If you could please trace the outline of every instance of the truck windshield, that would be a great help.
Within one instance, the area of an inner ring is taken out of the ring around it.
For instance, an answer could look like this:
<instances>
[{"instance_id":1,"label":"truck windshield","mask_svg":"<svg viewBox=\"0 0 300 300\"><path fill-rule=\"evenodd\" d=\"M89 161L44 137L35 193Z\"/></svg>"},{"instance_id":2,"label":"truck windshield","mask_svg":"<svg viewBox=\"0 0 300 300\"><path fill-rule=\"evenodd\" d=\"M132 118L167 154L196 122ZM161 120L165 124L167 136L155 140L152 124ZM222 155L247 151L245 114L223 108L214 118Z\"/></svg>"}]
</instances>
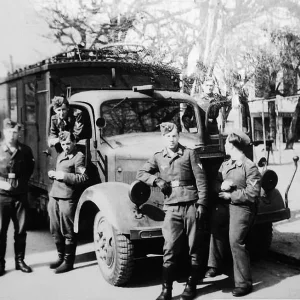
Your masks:
<instances>
[{"instance_id":1,"label":"truck windshield","mask_svg":"<svg viewBox=\"0 0 300 300\"><path fill-rule=\"evenodd\" d=\"M192 104L178 100L170 99L159 100L151 99L127 99L120 99L103 103L101 110L101 115L106 121L106 126L102 132L103 136L107 137L124 134L143 132L155 132L160 130L159 125L163 122L174 122L178 127L180 132L184 132L197 133L198 131L194 108Z\"/></svg>"}]
</instances>

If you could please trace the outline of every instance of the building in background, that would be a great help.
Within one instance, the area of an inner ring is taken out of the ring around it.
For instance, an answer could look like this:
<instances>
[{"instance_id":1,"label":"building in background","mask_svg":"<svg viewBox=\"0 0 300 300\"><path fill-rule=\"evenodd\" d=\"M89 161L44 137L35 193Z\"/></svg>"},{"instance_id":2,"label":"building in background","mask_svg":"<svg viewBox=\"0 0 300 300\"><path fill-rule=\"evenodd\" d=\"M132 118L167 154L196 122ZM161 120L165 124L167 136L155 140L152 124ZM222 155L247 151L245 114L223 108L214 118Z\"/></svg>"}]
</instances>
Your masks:
<instances>
[{"instance_id":1,"label":"building in background","mask_svg":"<svg viewBox=\"0 0 300 300\"><path fill-rule=\"evenodd\" d=\"M299 95L284 97L279 96L263 101L263 98L255 98L249 101L249 106L251 115L251 119L253 126L253 134L254 140L263 140L263 121L262 119L264 115L265 134L267 140L270 134L270 128L269 124L270 116L269 118L270 113L268 110L268 101L274 101L277 106L276 124L277 134L277 139L285 143L290 124L296 105L298 101ZM298 128L297 137L296 141L300 139L300 124L296 127Z\"/></svg>"}]
</instances>

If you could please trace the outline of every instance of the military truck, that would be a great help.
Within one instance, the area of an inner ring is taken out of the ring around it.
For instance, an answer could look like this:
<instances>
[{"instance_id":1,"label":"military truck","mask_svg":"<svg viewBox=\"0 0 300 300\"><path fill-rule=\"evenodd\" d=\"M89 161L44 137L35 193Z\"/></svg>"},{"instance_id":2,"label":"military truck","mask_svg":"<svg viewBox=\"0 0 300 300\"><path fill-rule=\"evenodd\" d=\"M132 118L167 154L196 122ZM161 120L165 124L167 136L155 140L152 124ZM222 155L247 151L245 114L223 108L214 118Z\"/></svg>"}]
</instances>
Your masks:
<instances>
[{"instance_id":1,"label":"military truck","mask_svg":"<svg viewBox=\"0 0 300 300\"><path fill-rule=\"evenodd\" d=\"M131 276L136 258L145 257L150 254L161 254L163 242L161 227L164 219L163 204L163 195L157 187L151 188L135 180L136 172L153 153L162 148L159 124L167 121L176 123L179 129L182 144L195 149L201 158L210 184L214 178L220 165L225 158L224 148L226 121L218 134L209 134L206 116L191 96L180 92L180 75L178 71L167 66L150 62L143 48L117 45L95 50L74 49L12 73L0 84L0 99L7 100L7 115L23 124L22 140L32 148L36 161L36 167L30 182L29 200L31 209L36 220L40 216L47 216L48 190L51 183L46 172L54 166L57 152L46 144L52 112L51 101L53 96L63 94L67 96L72 109L81 111L90 134L86 139L79 141L78 146L86 155L86 163L92 183L83 192L79 200L75 217L74 231L79 232L82 225L93 231L96 257L103 276L111 285L122 285L128 282ZM276 173L264 171L264 193L259 204L259 212L253 231L255 237L250 244L254 252L265 252L270 245L272 238L272 223L290 218L287 198L285 202L276 188ZM238 112L246 124L250 117L241 102ZM226 102L215 104L221 109L229 106ZM252 157L252 147L248 147L248 156ZM247 132L251 132L250 124L246 126Z\"/></svg>"}]
</instances>

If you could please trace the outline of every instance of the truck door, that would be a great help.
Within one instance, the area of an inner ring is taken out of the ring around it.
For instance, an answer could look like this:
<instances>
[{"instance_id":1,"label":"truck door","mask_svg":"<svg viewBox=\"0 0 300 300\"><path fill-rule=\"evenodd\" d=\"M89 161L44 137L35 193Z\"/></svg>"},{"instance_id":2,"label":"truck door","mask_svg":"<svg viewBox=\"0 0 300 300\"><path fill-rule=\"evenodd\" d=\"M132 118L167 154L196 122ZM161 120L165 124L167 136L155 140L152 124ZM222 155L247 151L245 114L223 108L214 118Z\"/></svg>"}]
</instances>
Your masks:
<instances>
[{"instance_id":1,"label":"truck door","mask_svg":"<svg viewBox=\"0 0 300 300\"><path fill-rule=\"evenodd\" d=\"M27 79L27 77L25 82L24 80L24 105L22 111L22 121L24 125L24 143L31 147L36 163L33 175L32 174L31 180L34 184L39 182L39 172L40 168L39 159L39 143L38 120L38 102L36 96L36 81L32 79Z\"/></svg>"}]
</instances>

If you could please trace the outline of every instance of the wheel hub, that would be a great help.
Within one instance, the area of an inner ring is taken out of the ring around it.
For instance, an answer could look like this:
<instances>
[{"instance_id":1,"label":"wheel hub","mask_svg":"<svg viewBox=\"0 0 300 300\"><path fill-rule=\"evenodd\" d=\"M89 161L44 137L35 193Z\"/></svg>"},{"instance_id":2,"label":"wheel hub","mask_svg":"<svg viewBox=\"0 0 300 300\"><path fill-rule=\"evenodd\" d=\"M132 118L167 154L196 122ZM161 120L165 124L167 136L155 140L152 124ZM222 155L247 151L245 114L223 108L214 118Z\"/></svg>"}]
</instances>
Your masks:
<instances>
[{"instance_id":1,"label":"wheel hub","mask_svg":"<svg viewBox=\"0 0 300 300\"><path fill-rule=\"evenodd\" d=\"M103 220L101 220L98 225L96 234L95 235L96 254L101 260L104 263L109 267L113 266L114 260L114 248L113 235L111 227Z\"/></svg>"}]
</instances>

